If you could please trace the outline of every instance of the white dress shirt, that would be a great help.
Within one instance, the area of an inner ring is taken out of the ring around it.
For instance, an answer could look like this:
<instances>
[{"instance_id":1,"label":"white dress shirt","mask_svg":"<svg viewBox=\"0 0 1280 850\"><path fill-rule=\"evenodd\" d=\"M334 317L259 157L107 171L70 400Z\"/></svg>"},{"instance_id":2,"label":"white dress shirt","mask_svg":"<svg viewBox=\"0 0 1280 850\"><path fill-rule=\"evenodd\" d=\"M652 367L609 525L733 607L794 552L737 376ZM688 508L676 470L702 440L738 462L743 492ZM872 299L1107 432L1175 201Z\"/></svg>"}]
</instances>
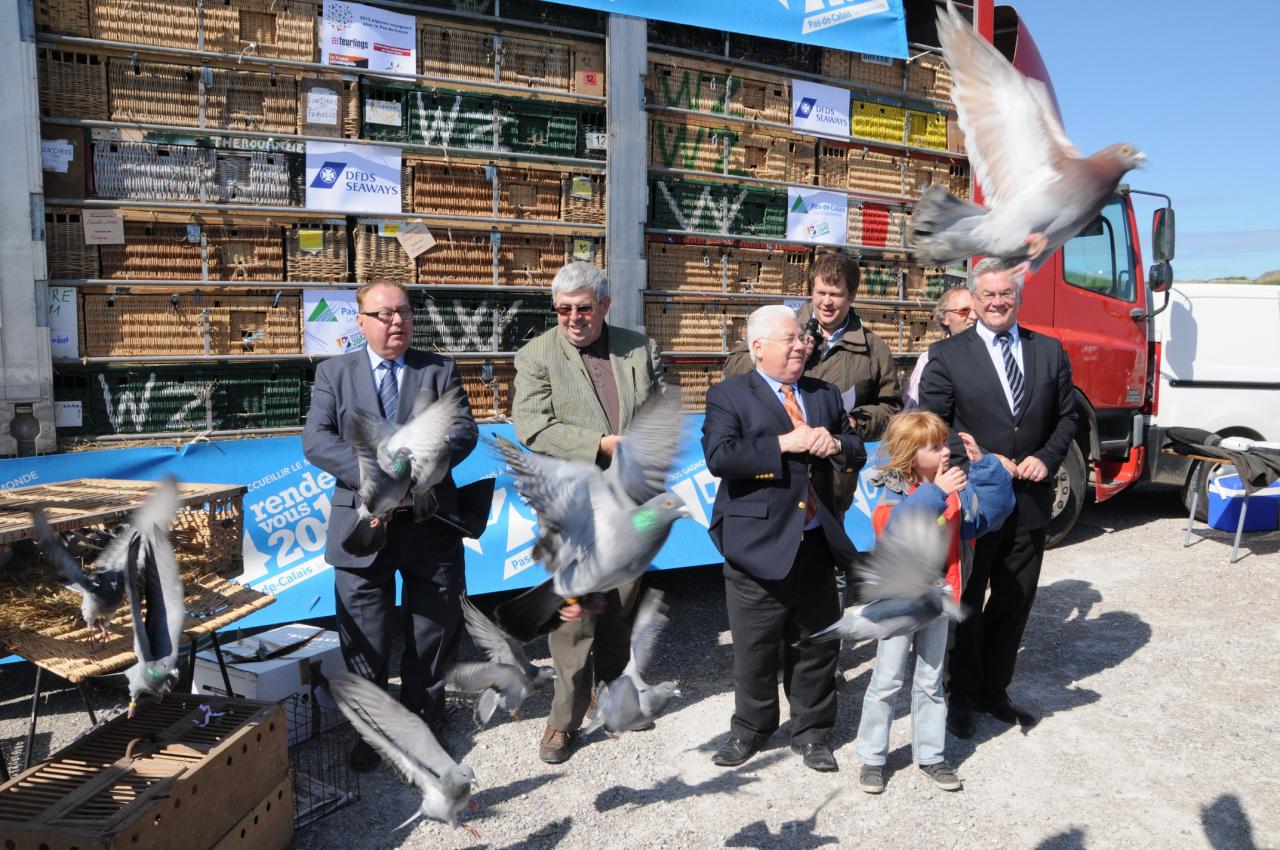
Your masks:
<instances>
[{"instance_id":1,"label":"white dress shirt","mask_svg":"<svg viewBox=\"0 0 1280 850\"><path fill-rule=\"evenodd\" d=\"M1011 414L1013 411L1013 399L1005 367L1002 344L996 338L996 333L980 322L975 325L976 331L984 343L995 369L1006 398ZM1023 374L1023 394L1025 399L1028 380L1023 362L1019 327L1016 323L1008 330L1011 336L1010 349L1019 369Z\"/></svg>"}]
</instances>

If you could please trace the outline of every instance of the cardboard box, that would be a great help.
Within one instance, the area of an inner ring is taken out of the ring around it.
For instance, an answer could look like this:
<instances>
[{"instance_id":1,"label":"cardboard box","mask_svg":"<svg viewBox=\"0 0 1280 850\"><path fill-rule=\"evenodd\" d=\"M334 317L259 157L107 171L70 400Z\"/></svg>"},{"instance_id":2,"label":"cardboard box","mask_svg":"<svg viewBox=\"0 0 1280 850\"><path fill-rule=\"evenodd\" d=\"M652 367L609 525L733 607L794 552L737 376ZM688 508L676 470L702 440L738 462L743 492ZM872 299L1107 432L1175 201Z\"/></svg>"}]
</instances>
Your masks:
<instances>
[{"instance_id":1,"label":"cardboard box","mask_svg":"<svg viewBox=\"0 0 1280 850\"><path fill-rule=\"evenodd\" d=\"M222 648L234 696L269 702L285 701L295 694L302 694L297 703L286 706L289 746L299 743L310 737L314 730L311 707L314 702L327 709L336 708L325 692L317 687L319 678L314 671L333 672L345 670L337 633L304 624L291 624L231 643L223 643ZM225 687L215 654L211 649L197 654L192 688L195 694L225 695Z\"/></svg>"},{"instance_id":2,"label":"cardboard box","mask_svg":"<svg viewBox=\"0 0 1280 850\"><path fill-rule=\"evenodd\" d=\"M1210 478L1208 489L1207 519L1210 526L1218 530L1236 532L1244 502L1245 491L1241 480L1234 467L1225 464ZM1243 528L1245 532L1275 531L1280 524L1280 480L1249 495Z\"/></svg>"}]
</instances>

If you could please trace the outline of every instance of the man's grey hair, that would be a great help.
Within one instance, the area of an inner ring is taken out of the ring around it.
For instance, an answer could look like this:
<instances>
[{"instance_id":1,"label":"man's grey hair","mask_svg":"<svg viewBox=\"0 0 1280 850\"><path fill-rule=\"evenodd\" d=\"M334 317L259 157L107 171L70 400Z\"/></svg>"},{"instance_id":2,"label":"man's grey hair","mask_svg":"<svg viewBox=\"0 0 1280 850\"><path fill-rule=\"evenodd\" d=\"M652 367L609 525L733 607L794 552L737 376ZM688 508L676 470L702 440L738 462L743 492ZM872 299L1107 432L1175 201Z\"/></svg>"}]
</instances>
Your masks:
<instances>
[{"instance_id":1,"label":"man's grey hair","mask_svg":"<svg viewBox=\"0 0 1280 850\"><path fill-rule=\"evenodd\" d=\"M609 286L607 277L604 272L591 263L583 261L574 261L563 266L556 274L551 285L553 300L555 296L590 289L599 303L609 297Z\"/></svg>"},{"instance_id":2,"label":"man's grey hair","mask_svg":"<svg viewBox=\"0 0 1280 850\"><path fill-rule=\"evenodd\" d=\"M766 338L779 322L788 319L796 322L796 312L789 307L779 304L774 304L758 308L749 315L747 323L747 343L753 362L756 360L754 345L755 340Z\"/></svg>"},{"instance_id":3,"label":"man's grey hair","mask_svg":"<svg viewBox=\"0 0 1280 850\"><path fill-rule=\"evenodd\" d=\"M993 257L986 257L973 266L968 273L967 282L967 288L976 297L978 283L980 278L989 274L1011 271L1011 267L999 258ZM1014 289L1016 298L1020 301L1025 280L1025 275L1021 272L1017 272L1011 275L1011 279Z\"/></svg>"}]
</instances>

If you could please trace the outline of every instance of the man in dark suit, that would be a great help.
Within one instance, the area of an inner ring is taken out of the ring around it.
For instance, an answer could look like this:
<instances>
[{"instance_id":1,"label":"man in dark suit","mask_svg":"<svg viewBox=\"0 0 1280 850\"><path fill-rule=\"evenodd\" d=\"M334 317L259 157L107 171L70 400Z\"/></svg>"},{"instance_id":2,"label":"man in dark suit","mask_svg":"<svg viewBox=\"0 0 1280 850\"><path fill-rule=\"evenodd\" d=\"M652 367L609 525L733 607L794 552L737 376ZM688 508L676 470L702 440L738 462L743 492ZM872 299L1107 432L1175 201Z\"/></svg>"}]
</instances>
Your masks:
<instances>
[{"instance_id":1,"label":"man in dark suit","mask_svg":"<svg viewBox=\"0 0 1280 850\"><path fill-rule=\"evenodd\" d=\"M920 386L920 407L940 415L956 432L971 433L984 453L995 454L1014 478L1016 508L1001 528L977 539L972 572L961 598L975 613L958 626L950 661L950 702L947 726L956 737L967 738L973 733L973 709L983 710L1003 722L1032 726L1037 718L1010 702L1007 690L1038 583L1056 475L1075 435L1077 419L1070 363L1057 339L1018 326L1023 278L1019 269L1006 269L995 259L985 259L975 266L968 279L979 324L932 346Z\"/></svg>"},{"instance_id":2,"label":"man in dark suit","mask_svg":"<svg viewBox=\"0 0 1280 850\"><path fill-rule=\"evenodd\" d=\"M458 529L443 519L458 515L458 493L451 474L434 488L439 502L435 516L415 523L412 504L396 509L389 519L387 544L374 556L355 556L341 546L356 523L360 471L349 440L358 412L402 424L410 417L415 399L424 392L430 401L455 391L463 397L462 414L448 436L451 468L471 454L479 434L453 360L434 353L412 349L413 316L406 289L401 284L379 281L362 286L357 292L358 322L367 340L366 348L324 361L318 367L303 442L306 460L337 477L328 526L326 560L334 567L338 631L347 669L386 688L393 631L396 626L396 572L402 574L404 614L400 701L439 733L444 725L444 674L455 658L462 631L460 600L465 590L463 547ZM377 766L377 754L361 740L351 754L352 766L359 771Z\"/></svg>"},{"instance_id":3,"label":"man in dark suit","mask_svg":"<svg viewBox=\"0 0 1280 850\"><path fill-rule=\"evenodd\" d=\"M790 704L792 749L803 756L806 766L825 772L839 769L825 738L836 718L835 668L839 643L825 642L797 650L792 643L833 623L839 616L834 571L851 563L855 551L841 524L833 484L834 473L855 474L866 460L862 442L854 433L835 385L803 375L807 351L803 330L788 307L773 305L758 309L748 319L748 341L756 369L714 385L708 394L702 444L709 471L720 478L709 533L725 559L726 599L734 650L735 706L729 738L712 759L716 765L731 766L746 762L780 724L776 674L781 649L784 687Z\"/></svg>"}]
</instances>

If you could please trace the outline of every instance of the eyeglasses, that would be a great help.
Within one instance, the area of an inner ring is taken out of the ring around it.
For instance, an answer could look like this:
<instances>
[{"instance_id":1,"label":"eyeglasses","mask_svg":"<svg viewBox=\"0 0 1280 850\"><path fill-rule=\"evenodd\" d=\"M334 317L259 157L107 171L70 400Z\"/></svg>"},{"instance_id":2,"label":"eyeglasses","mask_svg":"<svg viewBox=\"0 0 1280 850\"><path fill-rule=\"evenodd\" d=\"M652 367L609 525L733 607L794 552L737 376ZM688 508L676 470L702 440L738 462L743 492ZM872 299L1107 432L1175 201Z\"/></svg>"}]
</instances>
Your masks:
<instances>
[{"instance_id":1,"label":"eyeglasses","mask_svg":"<svg viewBox=\"0 0 1280 850\"><path fill-rule=\"evenodd\" d=\"M575 312L585 318L592 316L595 306L591 304L581 305L562 305L554 305L554 310L559 316L566 317L572 316Z\"/></svg>"},{"instance_id":2,"label":"eyeglasses","mask_svg":"<svg viewBox=\"0 0 1280 850\"><path fill-rule=\"evenodd\" d=\"M972 307L964 307L966 308L948 309L944 312L955 314L962 317L968 317L972 312Z\"/></svg>"},{"instance_id":3,"label":"eyeglasses","mask_svg":"<svg viewBox=\"0 0 1280 850\"><path fill-rule=\"evenodd\" d=\"M785 348L790 348L798 343L805 343L807 339L805 336L786 336L781 338L773 337L765 337L764 341L779 343Z\"/></svg>"},{"instance_id":4,"label":"eyeglasses","mask_svg":"<svg viewBox=\"0 0 1280 850\"><path fill-rule=\"evenodd\" d=\"M1018 293L1014 290L1010 289L997 292L977 292L975 296L977 300L983 303L989 303L997 298L1004 300L1012 301L1016 299Z\"/></svg>"},{"instance_id":5,"label":"eyeglasses","mask_svg":"<svg viewBox=\"0 0 1280 850\"><path fill-rule=\"evenodd\" d=\"M403 322L412 321L413 315L412 307L404 307L396 310L384 309L376 311L361 311L360 315L371 317L385 324L389 324L395 316L399 316Z\"/></svg>"}]
</instances>

